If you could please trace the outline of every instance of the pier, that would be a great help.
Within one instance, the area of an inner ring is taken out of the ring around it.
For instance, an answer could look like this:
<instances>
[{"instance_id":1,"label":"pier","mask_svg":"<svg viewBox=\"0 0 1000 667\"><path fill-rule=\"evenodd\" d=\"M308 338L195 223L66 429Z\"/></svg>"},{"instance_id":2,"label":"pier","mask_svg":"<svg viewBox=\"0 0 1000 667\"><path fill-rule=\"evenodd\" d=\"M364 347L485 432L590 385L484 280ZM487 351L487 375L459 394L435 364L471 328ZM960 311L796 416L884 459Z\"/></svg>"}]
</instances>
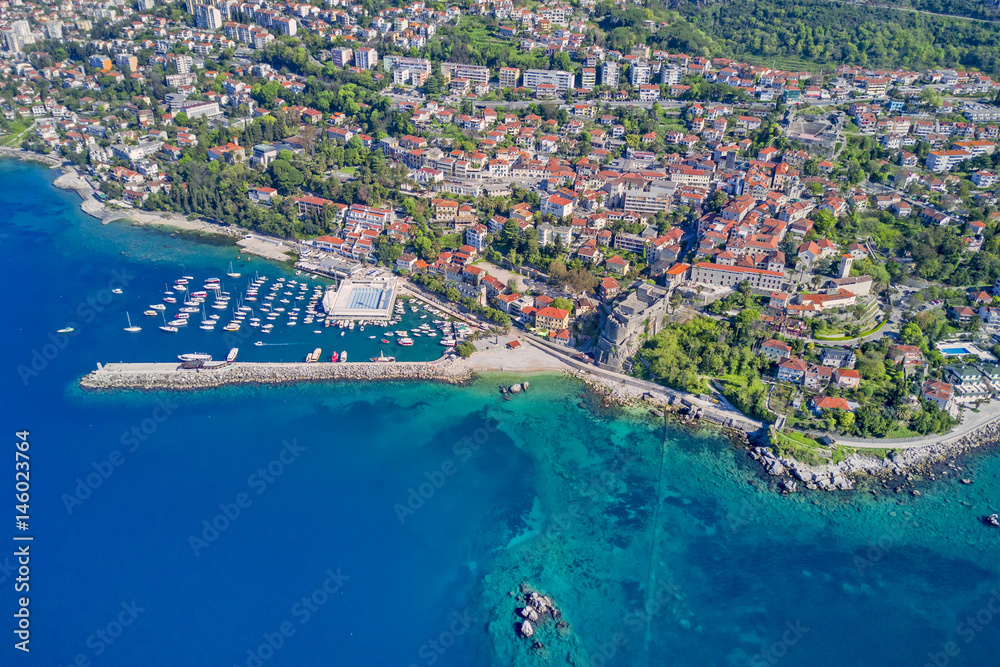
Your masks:
<instances>
[{"instance_id":1,"label":"pier","mask_svg":"<svg viewBox=\"0 0 1000 667\"><path fill-rule=\"evenodd\" d=\"M102 365L81 379L80 386L87 389L180 390L208 389L231 385L262 385L335 380L376 381L403 379L434 380L458 383L471 379L472 373L468 365L444 359L428 362L398 362L294 363L212 362L199 369L184 368L180 363L111 363Z\"/></svg>"}]
</instances>

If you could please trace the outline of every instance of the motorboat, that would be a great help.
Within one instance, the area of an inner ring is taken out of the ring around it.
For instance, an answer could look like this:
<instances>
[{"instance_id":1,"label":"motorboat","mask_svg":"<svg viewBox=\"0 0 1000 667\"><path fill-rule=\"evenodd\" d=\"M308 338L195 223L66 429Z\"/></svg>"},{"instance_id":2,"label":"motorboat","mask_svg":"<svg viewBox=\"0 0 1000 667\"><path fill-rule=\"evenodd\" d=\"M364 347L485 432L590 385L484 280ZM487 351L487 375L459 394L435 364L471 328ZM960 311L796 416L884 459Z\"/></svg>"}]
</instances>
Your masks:
<instances>
[{"instance_id":1,"label":"motorboat","mask_svg":"<svg viewBox=\"0 0 1000 667\"><path fill-rule=\"evenodd\" d=\"M194 353L185 353L177 356L180 361L212 361L212 355L205 353L200 353L196 352Z\"/></svg>"}]
</instances>

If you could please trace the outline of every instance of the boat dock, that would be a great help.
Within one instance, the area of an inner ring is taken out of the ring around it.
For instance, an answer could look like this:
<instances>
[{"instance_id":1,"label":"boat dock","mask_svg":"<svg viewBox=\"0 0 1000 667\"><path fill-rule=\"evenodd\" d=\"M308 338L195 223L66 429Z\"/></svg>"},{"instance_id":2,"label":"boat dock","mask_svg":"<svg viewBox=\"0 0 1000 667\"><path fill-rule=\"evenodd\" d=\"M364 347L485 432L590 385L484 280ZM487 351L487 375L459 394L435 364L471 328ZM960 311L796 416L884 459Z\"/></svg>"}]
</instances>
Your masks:
<instances>
[{"instance_id":1,"label":"boat dock","mask_svg":"<svg viewBox=\"0 0 1000 667\"><path fill-rule=\"evenodd\" d=\"M120 363L98 364L98 369L81 378L80 386L87 389L181 390L207 389L233 385L253 385L282 384L313 381L342 380L377 381L401 379L438 380L453 383L464 382L472 377L467 365L440 359L429 362L393 362L299 363L209 362L198 368L185 368L183 363Z\"/></svg>"}]
</instances>

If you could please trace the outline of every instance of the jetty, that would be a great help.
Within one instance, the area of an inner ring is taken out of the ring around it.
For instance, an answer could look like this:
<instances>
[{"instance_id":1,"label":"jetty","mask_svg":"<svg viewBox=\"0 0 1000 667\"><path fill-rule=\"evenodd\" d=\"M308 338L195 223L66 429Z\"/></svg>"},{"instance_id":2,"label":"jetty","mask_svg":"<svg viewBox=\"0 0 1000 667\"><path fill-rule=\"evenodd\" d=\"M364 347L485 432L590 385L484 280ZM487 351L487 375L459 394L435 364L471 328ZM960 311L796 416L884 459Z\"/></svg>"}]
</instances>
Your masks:
<instances>
[{"instance_id":1,"label":"jetty","mask_svg":"<svg viewBox=\"0 0 1000 667\"><path fill-rule=\"evenodd\" d=\"M440 360L429 362L395 362L300 363L210 362L195 368L185 368L183 363L120 363L98 364L98 368L80 379L80 387L93 390L195 390L215 388L232 385L271 385L315 381L351 380L360 381L376 381L410 379L443 381L455 384L465 382L472 378L473 373L467 364L458 364Z\"/></svg>"}]
</instances>

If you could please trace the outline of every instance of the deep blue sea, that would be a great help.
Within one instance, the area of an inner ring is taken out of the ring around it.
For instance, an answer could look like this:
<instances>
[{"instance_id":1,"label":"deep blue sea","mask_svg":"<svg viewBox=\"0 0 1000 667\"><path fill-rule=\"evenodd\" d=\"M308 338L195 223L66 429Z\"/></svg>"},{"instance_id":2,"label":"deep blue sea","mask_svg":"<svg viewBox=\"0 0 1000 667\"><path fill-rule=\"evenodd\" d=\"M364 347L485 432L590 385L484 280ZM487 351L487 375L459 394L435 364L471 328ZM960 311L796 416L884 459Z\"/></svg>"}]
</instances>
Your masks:
<instances>
[{"instance_id":1,"label":"deep blue sea","mask_svg":"<svg viewBox=\"0 0 1000 667\"><path fill-rule=\"evenodd\" d=\"M844 494L776 496L733 444L713 434L670 429L648 415L601 408L573 381L557 376L533 377L529 394L499 403L496 385L516 378L491 376L465 388L426 383L324 384L172 394L82 392L76 382L99 362L126 360L168 361L184 350L224 355L229 347L221 332L184 331L172 336L141 314L177 276L224 276L231 260L244 275L295 276L277 265L244 258L231 244L118 223L104 226L78 211L78 196L50 186L56 172L7 160L0 163L0 252L4 269L2 339L6 362L0 395L6 443L0 464L0 665L290 665L911 665L996 665L1000 638L1000 533L981 526L977 517L1000 507L1000 458L986 454L962 463L971 487L945 480L921 486L923 496ZM299 360L315 346L369 357L382 345L356 330L347 334L300 325L271 335L268 347L241 342L241 358ZM523 583L551 595L568 625L543 624L532 641L515 637L517 593ZM30 431L30 528L15 528L15 433ZM30 597L30 654L15 649L15 611L18 597ZM18 594L14 535L31 535L28 592ZM425 359L439 351L429 342L395 354ZM143 332L125 333L127 312ZM64 340L54 333L69 323L77 330Z\"/></svg>"}]
</instances>

